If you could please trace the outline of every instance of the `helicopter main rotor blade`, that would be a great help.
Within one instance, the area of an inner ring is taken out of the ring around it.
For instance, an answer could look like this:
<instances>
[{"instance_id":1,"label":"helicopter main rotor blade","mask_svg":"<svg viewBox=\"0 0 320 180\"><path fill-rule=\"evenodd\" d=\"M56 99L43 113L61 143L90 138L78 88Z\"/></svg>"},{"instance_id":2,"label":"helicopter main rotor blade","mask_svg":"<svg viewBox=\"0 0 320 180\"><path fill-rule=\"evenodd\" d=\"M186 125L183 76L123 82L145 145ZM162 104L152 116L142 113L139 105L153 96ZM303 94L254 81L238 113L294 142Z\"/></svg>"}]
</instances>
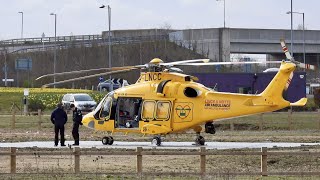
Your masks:
<instances>
[{"instance_id":1,"label":"helicopter main rotor blade","mask_svg":"<svg viewBox=\"0 0 320 180\"><path fill-rule=\"evenodd\" d=\"M280 42L282 49L285 54L287 59L294 63L299 67L301 68L314 70L317 68L314 65L302 63L303 62L295 61L294 59L291 55L287 47L286 46L284 39L281 39Z\"/></svg>"},{"instance_id":2,"label":"helicopter main rotor blade","mask_svg":"<svg viewBox=\"0 0 320 180\"><path fill-rule=\"evenodd\" d=\"M60 81L53 83L46 84L41 87L45 88L43 87L48 87L54 85L61 84L65 83L70 82L81 80L95 77L104 75L108 75L113 74L125 72L137 69L138 68L129 68L125 69L113 71L102 73L91 75L75 78L61 81Z\"/></svg>"},{"instance_id":3,"label":"helicopter main rotor blade","mask_svg":"<svg viewBox=\"0 0 320 180\"><path fill-rule=\"evenodd\" d=\"M64 75L75 74L85 73L94 71L107 70L112 70L110 71L116 70L120 70L129 68L133 68L133 66L123 66L125 67L120 67L104 68L93 69L83 70L71 71L67 72L55 73L43 75L35 79L37 80L41 79L45 77L58 76Z\"/></svg>"},{"instance_id":4,"label":"helicopter main rotor blade","mask_svg":"<svg viewBox=\"0 0 320 180\"><path fill-rule=\"evenodd\" d=\"M200 62L207 63L211 60L209 59L195 59L191 60L186 60L171 62L165 63L161 63L161 65L168 66L178 65L180 64L193 63Z\"/></svg>"},{"instance_id":5,"label":"helicopter main rotor blade","mask_svg":"<svg viewBox=\"0 0 320 180\"><path fill-rule=\"evenodd\" d=\"M180 64L177 66L198 66L215 65L234 65L251 64L261 64L265 63L270 64L274 64L272 63L278 64L282 62L283 61L267 61L263 62L257 61L253 61L251 62L216 62L200 63L192 63Z\"/></svg>"}]
</instances>

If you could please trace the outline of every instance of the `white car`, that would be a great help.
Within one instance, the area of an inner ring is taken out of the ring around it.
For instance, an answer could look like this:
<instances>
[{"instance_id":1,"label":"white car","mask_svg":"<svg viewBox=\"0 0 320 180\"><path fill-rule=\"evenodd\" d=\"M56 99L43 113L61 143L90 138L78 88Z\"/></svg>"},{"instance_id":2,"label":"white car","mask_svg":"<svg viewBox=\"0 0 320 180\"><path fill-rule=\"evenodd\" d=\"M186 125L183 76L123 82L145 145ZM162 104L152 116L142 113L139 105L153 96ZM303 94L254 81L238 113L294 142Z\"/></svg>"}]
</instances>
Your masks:
<instances>
[{"instance_id":1,"label":"white car","mask_svg":"<svg viewBox=\"0 0 320 180\"><path fill-rule=\"evenodd\" d=\"M62 103L65 109L70 109L70 105L73 104L80 110L83 111L92 111L95 107L98 104L87 94L82 93L80 94L66 94L63 96Z\"/></svg>"},{"instance_id":2,"label":"white car","mask_svg":"<svg viewBox=\"0 0 320 180\"><path fill-rule=\"evenodd\" d=\"M115 78L113 79L109 79L105 81L99 83L97 87L97 90L100 91L109 91L114 90L120 88L124 86L128 86L130 84L127 81L127 80Z\"/></svg>"}]
</instances>

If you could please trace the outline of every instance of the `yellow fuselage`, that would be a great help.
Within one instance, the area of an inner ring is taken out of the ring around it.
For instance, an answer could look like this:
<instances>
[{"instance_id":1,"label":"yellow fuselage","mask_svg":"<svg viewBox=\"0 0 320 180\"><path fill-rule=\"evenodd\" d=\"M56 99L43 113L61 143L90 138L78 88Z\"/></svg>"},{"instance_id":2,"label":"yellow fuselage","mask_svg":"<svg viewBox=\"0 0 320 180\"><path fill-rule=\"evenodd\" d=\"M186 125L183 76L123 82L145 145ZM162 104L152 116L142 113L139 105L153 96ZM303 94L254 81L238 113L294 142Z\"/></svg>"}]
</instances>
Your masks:
<instances>
[{"instance_id":1,"label":"yellow fuselage","mask_svg":"<svg viewBox=\"0 0 320 180\"><path fill-rule=\"evenodd\" d=\"M265 91L257 95L239 94L233 93L217 92L210 89L201 84L194 82L193 77L179 73L161 72L150 72L142 73L139 79L135 84L118 89L114 91L114 98L141 98L142 100L140 113L141 115L138 128L115 128L115 119L99 118L93 116L93 112L85 116L83 120L84 125L88 126L89 122L94 123L91 127L98 130L113 132L140 132L144 134L166 134L185 130L190 128L196 131L201 131L200 125L205 123L228 118L273 111L288 107L290 103L282 98L282 92L288 80L290 75L295 68L295 65L291 63L283 63L278 73L266 89ZM102 123L97 123L99 121Z\"/></svg>"}]
</instances>

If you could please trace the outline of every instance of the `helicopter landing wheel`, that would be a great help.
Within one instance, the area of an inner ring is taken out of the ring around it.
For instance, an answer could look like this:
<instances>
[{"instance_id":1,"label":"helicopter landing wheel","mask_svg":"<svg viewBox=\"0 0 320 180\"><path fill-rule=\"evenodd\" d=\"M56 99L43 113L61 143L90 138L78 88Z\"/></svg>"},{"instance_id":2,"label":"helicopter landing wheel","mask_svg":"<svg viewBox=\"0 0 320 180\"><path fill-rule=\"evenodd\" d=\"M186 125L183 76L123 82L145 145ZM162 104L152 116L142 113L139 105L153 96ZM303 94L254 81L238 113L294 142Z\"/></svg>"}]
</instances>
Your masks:
<instances>
[{"instance_id":1,"label":"helicopter landing wheel","mask_svg":"<svg viewBox=\"0 0 320 180\"><path fill-rule=\"evenodd\" d=\"M161 137L160 136L157 136L153 137L151 144L153 145L160 146L161 144Z\"/></svg>"},{"instance_id":2,"label":"helicopter landing wheel","mask_svg":"<svg viewBox=\"0 0 320 180\"><path fill-rule=\"evenodd\" d=\"M113 139L114 138L110 136L106 136L102 138L102 144L105 145L112 145L114 141Z\"/></svg>"},{"instance_id":3,"label":"helicopter landing wheel","mask_svg":"<svg viewBox=\"0 0 320 180\"><path fill-rule=\"evenodd\" d=\"M109 137L103 137L102 140L102 144L104 145L108 145L109 139Z\"/></svg>"},{"instance_id":4,"label":"helicopter landing wheel","mask_svg":"<svg viewBox=\"0 0 320 180\"><path fill-rule=\"evenodd\" d=\"M205 143L205 140L203 136L199 135L198 135L195 140L196 145L201 145L202 147Z\"/></svg>"},{"instance_id":5,"label":"helicopter landing wheel","mask_svg":"<svg viewBox=\"0 0 320 180\"><path fill-rule=\"evenodd\" d=\"M112 145L114 141L113 137L111 136L109 136L109 138L108 145Z\"/></svg>"}]
</instances>

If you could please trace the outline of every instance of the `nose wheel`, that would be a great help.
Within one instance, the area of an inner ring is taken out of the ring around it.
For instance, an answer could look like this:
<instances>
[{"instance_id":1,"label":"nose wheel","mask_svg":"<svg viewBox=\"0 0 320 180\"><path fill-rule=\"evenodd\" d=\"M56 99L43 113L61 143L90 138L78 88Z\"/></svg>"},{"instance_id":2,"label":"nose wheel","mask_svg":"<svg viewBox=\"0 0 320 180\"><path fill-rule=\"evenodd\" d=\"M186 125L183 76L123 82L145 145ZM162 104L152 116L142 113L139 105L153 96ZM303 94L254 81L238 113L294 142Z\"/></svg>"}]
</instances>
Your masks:
<instances>
[{"instance_id":1,"label":"nose wheel","mask_svg":"<svg viewBox=\"0 0 320 180\"><path fill-rule=\"evenodd\" d=\"M160 136L157 136L153 137L153 138L151 142L152 145L160 146L161 144L161 137Z\"/></svg>"},{"instance_id":2,"label":"nose wheel","mask_svg":"<svg viewBox=\"0 0 320 180\"><path fill-rule=\"evenodd\" d=\"M114 141L112 136L106 136L102 138L102 144L105 145L112 145Z\"/></svg>"}]
</instances>

